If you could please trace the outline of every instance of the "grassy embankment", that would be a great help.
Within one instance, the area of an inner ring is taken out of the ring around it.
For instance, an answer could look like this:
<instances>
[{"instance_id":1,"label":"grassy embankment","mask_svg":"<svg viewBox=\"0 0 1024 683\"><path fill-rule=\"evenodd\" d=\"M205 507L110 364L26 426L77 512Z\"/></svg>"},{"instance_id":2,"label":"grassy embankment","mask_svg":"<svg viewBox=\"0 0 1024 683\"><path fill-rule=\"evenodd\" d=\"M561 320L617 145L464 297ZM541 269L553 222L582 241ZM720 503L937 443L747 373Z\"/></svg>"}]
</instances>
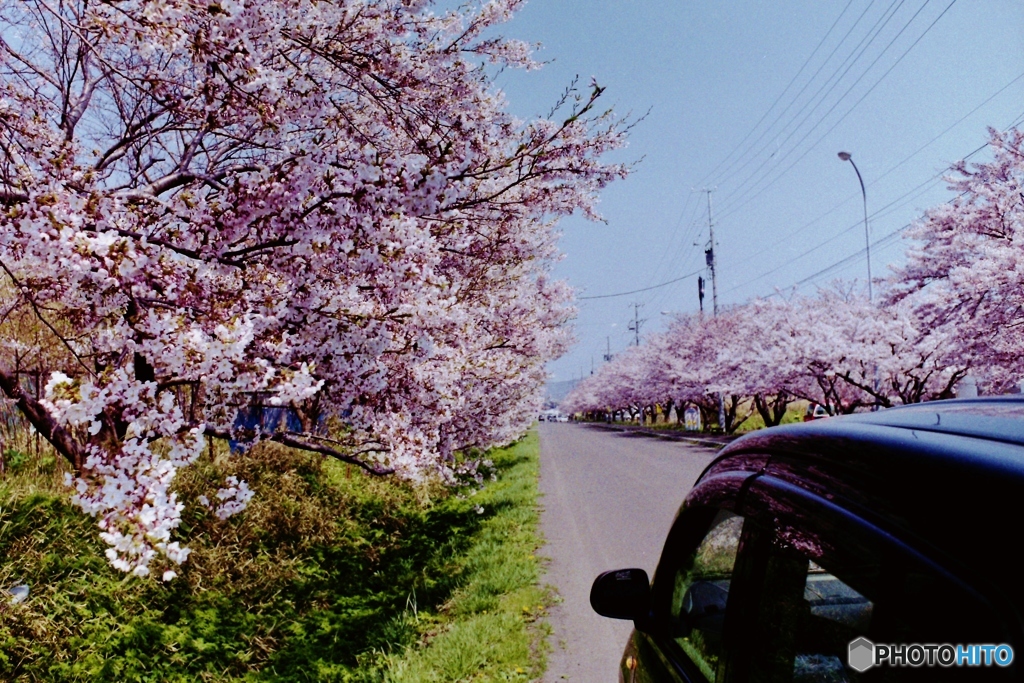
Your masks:
<instances>
[{"instance_id":1,"label":"grassy embankment","mask_svg":"<svg viewBox=\"0 0 1024 683\"><path fill-rule=\"evenodd\" d=\"M533 432L516 445L489 453L497 478L477 493L416 489L392 480L371 478L340 464L274 446L262 446L245 456L205 458L181 477L177 487L189 493L211 492L227 473L244 477L257 493L246 512L223 522L201 509L187 508L180 532L194 552L169 584L127 577L108 566L94 521L67 504L53 458L21 458L17 471L0 480L0 589L28 582L31 598L16 606L0 600L0 680L58 681L384 681L399 683L471 681L529 681L542 674L544 626L537 620L550 598L536 583L538 440Z\"/></svg>"}]
</instances>

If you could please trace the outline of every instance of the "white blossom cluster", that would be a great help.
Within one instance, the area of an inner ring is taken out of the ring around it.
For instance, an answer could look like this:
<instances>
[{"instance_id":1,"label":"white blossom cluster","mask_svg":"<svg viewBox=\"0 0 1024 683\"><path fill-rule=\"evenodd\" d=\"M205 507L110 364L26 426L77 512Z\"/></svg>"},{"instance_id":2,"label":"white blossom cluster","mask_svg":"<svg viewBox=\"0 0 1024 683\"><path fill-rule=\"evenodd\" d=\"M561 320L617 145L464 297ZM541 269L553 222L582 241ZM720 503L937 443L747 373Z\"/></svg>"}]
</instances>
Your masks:
<instances>
[{"instance_id":1,"label":"white blossom cluster","mask_svg":"<svg viewBox=\"0 0 1024 683\"><path fill-rule=\"evenodd\" d=\"M218 489L215 496L221 503L214 507L207 496L201 494L196 500L203 506L212 510L219 519L223 520L243 511L254 494L245 481L241 481L232 475L225 478L226 486Z\"/></svg>"}]
</instances>

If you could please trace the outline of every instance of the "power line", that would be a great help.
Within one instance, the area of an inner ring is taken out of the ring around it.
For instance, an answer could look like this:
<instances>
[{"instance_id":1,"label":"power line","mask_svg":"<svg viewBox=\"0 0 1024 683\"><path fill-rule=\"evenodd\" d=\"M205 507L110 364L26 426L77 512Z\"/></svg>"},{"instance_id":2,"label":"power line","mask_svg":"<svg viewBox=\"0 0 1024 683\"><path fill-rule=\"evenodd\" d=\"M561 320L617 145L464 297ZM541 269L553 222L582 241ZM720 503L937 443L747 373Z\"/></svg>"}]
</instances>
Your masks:
<instances>
[{"instance_id":1,"label":"power line","mask_svg":"<svg viewBox=\"0 0 1024 683\"><path fill-rule=\"evenodd\" d=\"M858 221L811 248L768 271L729 289L724 293L730 293L766 277L807 256L834 241L840 237L863 225L862 220ZM888 209L893 208L900 201L928 185L933 185L943 177L941 173L928 179L914 188L869 215L870 219L883 217Z\"/></svg>"},{"instance_id":2,"label":"power line","mask_svg":"<svg viewBox=\"0 0 1024 683\"><path fill-rule=\"evenodd\" d=\"M722 166L738 151L743 148L748 139L751 137L761 124L778 104L810 63L852 4L853 0L849 0L839 15L811 53L804 62L790 81L764 113L740 142L736 144L733 148L698 184L702 184L717 173ZM775 120L752 144L757 144L767 131L770 130L779 119L792 104L792 101ZM726 173L736 162L734 161L722 171L722 174ZM795 101L803 91L803 88L796 96L793 101ZM831 56L831 54L817 71L821 69ZM812 82L817 73L807 82ZM838 48L838 45L833 51ZM806 89L807 85L803 87Z\"/></svg>"},{"instance_id":3,"label":"power line","mask_svg":"<svg viewBox=\"0 0 1024 683\"><path fill-rule=\"evenodd\" d=\"M826 97L842 79L849 70L863 55L867 48L877 37L903 4L905 0L893 0L880 19L876 21L867 34L854 48L843 62L829 78L825 83L811 98L812 103L824 87L828 86L828 83L835 79L835 83L828 90L822 98ZM738 149L742 146L747 139L754 133L760 123L764 121L773 109L781 100L810 63L843 17L848 9L851 3L848 3L821 40L791 80L769 108L751 130L726 158L723 163ZM801 89L790 103L758 137L755 144L762 139L767 132L771 130L790 108L795 103L799 100L800 96L815 79L836 52L846 40L867 13L872 5L874 4L874 0L867 6L851 27L818 68L815 73ZM615 296L624 296L629 294L647 291L653 291L690 277L690 274L681 278L677 278L652 286L626 292L614 294L589 297L580 297L580 299L607 298ZM890 42L882 52L868 68L865 73L871 68L906 28L906 25ZM688 239L683 239L674 257L668 260L668 264L674 261L686 246ZM655 275L659 274L661 270L666 262L664 256L659 259L657 267L655 269ZM682 224L682 219L686 212L686 206L690 203L689 198L681 213L679 221L677 221L677 227ZM920 12L924 5L907 23L908 26ZM797 114L798 115L809 106L810 102L803 106ZM736 161L726 167L725 171L727 171L735 165ZM820 105L820 102L812 108L808 116ZM671 247L662 254L672 253ZM846 65L846 69L840 73L838 72ZM690 230L683 235L688 238ZM782 128L784 130L789 127L788 124ZM808 118L805 116L801 123ZM792 132L787 139L792 137ZM835 77L839 73L838 79ZM862 73L860 78L864 78ZM747 164L745 162L741 168ZM714 174L714 169L710 174ZM690 225L695 225L695 221ZM930 1L926 0L925 4ZM722 164L718 164L719 168Z\"/></svg>"},{"instance_id":4,"label":"power line","mask_svg":"<svg viewBox=\"0 0 1024 683\"><path fill-rule=\"evenodd\" d=\"M757 146L764 137L775 128L792 106L796 104L805 91L810 87L821 72L859 24L874 4L875 0L872 0L854 22L825 59L800 90L772 122L748 147L752 148ZM723 176L731 170L739 161L743 162L735 172L741 171L747 166L759 155L768 148L762 147L734 161L716 177L719 182L723 181ZM802 105L789 121L791 121L803 111L832 79L842 66L842 64L810 98L808 102ZM788 128L789 123L783 125L780 134ZM849 59L849 54L843 63Z\"/></svg>"},{"instance_id":5,"label":"power line","mask_svg":"<svg viewBox=\"0 0 1024 683\"><path fill-rule=\"evenodd\" d=\"M823 247L860 226L862 221L858 221L852 225L799 255L788 260L774 269L726 290L723 294L728 294L776 272ZM869 215L870 219L882 218L901 206L900 202L939 182L948 171L948 169L932 176ZM980 105L877 179L872 184L894 170L961 122L993 98L1024 77L1022 73ZM613 294L588 297L579 297L579 299L593 299L623 296L656 289L676 283L699 274L705 269L701 268L678 278L642 289ZM856 253L828 266L824 269L796 283L791 287L798 287L820 276L851 262L868 250L862 249ZM911 224L907 224L878 240L872 246L883 244L907 228ZM963 160L968 160L991 144L987 141L964 156ZM1006 127L1007 131L1024 122L1024 112ZM750 258L740 263L747 263Z\"/></svg>"},{"instance_id":6,"label":"power line","mask_svg":"<svg viewBox=\"0 0 1024 683\"><path fill-rule=\"evenodd\" d=\"M644 305L652 309L660 308L662 302L673 297L684 280L684 279L650 291L644 294L643 301ZM697 250L693 249L683 258L677 263L677 271L682 270L688 272L692 266ZM691 247L696 243L690 243Z\"/></svg>"},{"instance_id":7,"label":"power line","mask_svg":"<svg viewBox=\"0 0 1024 683\"><path fill-rule=\"evenodd\" d=\"M768 155L740 185L734 192L738 192L769 162L774 158L778 151L800 128L825 100L860 59L906 0L894 0L883 14L853 48L831 74L781 128L776 135L780 135L790 130L781 143L776 143L776 151ZM797 96L791 104L795 104L799 97L810 85L867 12L871 5L869 5L814 75ZM734 172L738 173L755 161L768 150L770 142L749 154L744 161ZM769 132L788 110L787 107L759 139ZM883 53L891 46L891 42L883 49ZM792 129L792 123L802 116Z\"/></svg>"},{"instance_id":8,"label":"power line","mask_svg":"<svg viewBox=\"0 0 1024 683\"><path fill-rule=\"evenodd\" d=\"M701 206L700 202L694 202L691 209L690 205L696 193L691 192L688 196L674 228L672 231L667 248L660 250L660 256L654 269L650 271L650 281L656 282L662 277L662 273L667 266L671 267L680 257L691 241L695 225L700 217L698 213ZM679 230L687 216L688 208L690 217L686 228L681 234ZM677 238L680 240L678 245L674 244Z\"/></svg>"},{"instance_id":9,"label":"power line","mask_svg":"<svg viewBox=\"0 0 1024 683\"><path fill-rule=\"evenodd\" d=\"M689 253L675 267L680 270L686 270L693 259L694 255L700 254L700 250L694 248L699 246L697 239L702 229L700 223L703 213L695 210L693 214L693 218L684 234L678 250L673 256L669 263L677 262L685 249L689 247ZM670 289L660 288L655 290L645 298L644 305L650 305L666 296ZM689 196L693 197L697 195L698 190L693 190ZM694 207L700 207L699 201Z\"/></svg>"},{"instance_id":10,"label":"power line","mask_svg":"<svg viewBox=\"0 0 1024 683\"><path fill-rule=\"evenodd\" d=\"M723 216L729 215L759 196L782 177L811 151L874 90L927 33L938 19L936 19L918 38L862 96L831 128L792 163L766 185L753 194L749 193L742 194L740 199L727 206L723 211ZM780 164L797 151L800 147L826 120L829 115L842 103L921 13L931 0L926 0L868 66L819 119L786 151L776 161L776 165ZM772 174L771 168L755 180L754 177L773 157L763 160L756 170L741 182L734 195L749 187L756 187ZM817 107L824 102L824 96L808 114L797 125L783 141L783 145L793 137ZM839 84L838 79L829 90L830 91ZM848 67L843 76L849 71Z\"/></svg>"},{"instance_id":11,"label":"power line","mask_svg":"<svg viewBox=\"0 0 1024 683\"><path fill-rule=\"evenodd\" d=\"M891 174L925 149L947 134L956 127L1024 77L1024 71L998 90L923 145L868 183L868 187L875 186L883 179ZM793 237L832 213L858 194L852 192L846 199L797 228L779 238L780 242ZM916 192L923 187L941 178L947 171L942 171L900 196L871 215L872 218L880 217L882 212L901 200ZM732 263L733 267L746 264L761 255L755 254L737 263ZM989 145L985 143L965 156L967 160ZM1024 118L1024 113L1007 127L1012 128L1019 124Z\"/></svg>"},{"instance_id":12,"label":"power line","mask_svg":"<svg viewBox=\"0 0 1024 683\"><path fill-rule=\"evenodd\" d=\"M924 37L935 25L952 7L957 0L952 0L918 37L853 105L818 140L799 157L770 182L759 190L756 195L746 198L742 203L730 205L723 215L730 215L744 205L748 203L761 194L786 174L792 167L806 156L811 151L849 115L896 67L906 56ZM852 67L863 55L868 46L876 39L882 29L892 18L903 3L901 0L895 11L890 12L896 3L895 0L884 13L882 18L875 22L875 25L871 27L868 32L870 39L866 35L860 42L840 65L812 97L810 101L813 101L825 86L835 78L837 73L846 66L833 85L825 94L821 100L811 110L811 114L819 106L823 100L835 87L849 71ZM849 94L852 90L867 74L916 18L928 3L930 0L926 0L925 2L905 24L868 66L854 82L811 129L801 137L794 147L799 147L802 142L808 138L815 129L823 123L825 117L835 109ZM1024 72L1015 78L1009 83L985 100L938 135L923 145L910 155L894 166L870 183L873 185L905 163L911 158L943 136L960 123L973 114L986 104L1022 78L1024 78ZM623 292L609 294L578 297L579 300L590 300L626 296L643 292L658 290L668 286L682 281L699 274L704 269L702 268L678 277L650 286ZM758 122L744 138L744 141L747 140L764 120L785 94L799 76L827 38L831 33L849 6L848 4L821 41L794 77L761 118ZM758 137L754 144L756 144L766 133L772 129L790 107L798 100L800 96L814 80L838 49L850 34L854 28L867 11L867 9L858 18L854 25L844 36L811 78L804 86L794 99L767 128ZM732 288L727 291L731 292L778 271L783 267L800 259L831 242L840 236L859 226L860 222L854 225L813 248L794 258L789 260L781 266ZM894 200L885 206L871 214L872 219L885 215L885 211L904 198L916 192L930 183L934 184L936 180L947 172L943 172L927 180ZM830 272L830 270L841 266L855 259L867 250L865 249L857 253L838 262L833 264L817 274L811 276L800 281L796 286L800 285L824 272ZM837 206L808 223L789 234L791 235L795 234L832 212ZM683 219L686 213L687 207L690 203L689 197L677 222L677 227L683 223ZM734 148L716 168L720 167L738 149L743 146L743 140L741 143ZM987 142L963 158L968 159L979 151L988 146ZM890 233L877 242L880 243L887 239L891 239L893 235L898 233L908 226L905 226L894 233ZM689 240L684 238L678 250L677 254L682 252ZM657 274L663 266L664 260L664 255L659 261L659 265L655 272ZM795 116L794 114L794 119L802 113L811 102L807 102ZM794 131L800 127L810 114L802 119ZM737 161L733 161L723 172L727 171L735 165ZM783 160L794 152L791 151L784 154L780 160ZM886 22L876 31L875 29L884 18ZM696 217L690 224L691 228L697 224ZM793 134L791 132L784 142L789 140ZM853 56L853 60L847 67L846 64ZM783 128L783 130L788 128L790 124L786 124ZM671 248L662 253L671 253ZM683 234L688 236L690 229ZM669 259L669 264L675 259ZM748 181L745 180L740 187ZM713 169L709 175L715 172ZM691 213L696 211L692 208ZM759 179L755 184L761 182ZM696 203L695 208L700 205ZM859 48L861 52L856 52ZM650 298L648 301L655 300Z\"/></svg>"},{"instance_id":13,"label":"power line","mask_svg":"<svg viewBox=\"0 0 1024 683\"><path fill-rule=\"evenodd\" d=\"M725 292L726 294L742 288L766 277L809 255L862 225L862 220L857 222L837 233L820 243L797 256L770 270L740 284L736 285ZM934 185L941 179L942 174L930 178L895 200L868 216L873 219L882 217L892 212L885 210L898 208L895 204L904 198L928 185ZM978 151L988 145L983 145ZM866 250L857 253L866 252Z\"/></svg>"},{"instance_id":14,"label":"power line","mask_svg":"<svg viewBox=\"0 0 1024 683\"><path fill-rule=\"evenodd\" d=\"M867 253L868 249L866 247L853 254L795 283L790 288L794 290L809 282L825 275L837 269L854 262ZM871 244L870 247L880 247L893 240L912 225L912 223L908 223L889 233ZM778 292L768 296L774 296Z\"/></svg>"},{"instance_id":15,"label":"power line","mask_svg":"<svg viewBox=\"0 0 1024 683\"><path fill-rule=\"evenodd\" d=\"M852 262L867 252L867 248L865 248L797 282L792 287L797 288L807 283L846 265ZM912 223L908 223L889 233L870 245L873 246L882 246L891 241L902 232L911 227ZM965 160L989 146L989 142L973 150L965 159ZM958 197L964 197L968 192L962 192ZM1023 115L1019 120L1024 119Z\"/></svg>"},{"instance_id":16,"label":"power line","mask_svg":"<svg viewBox=\"0 0 1024 683\"><path fill-rule=\"evenodd\" d=\"M631 294L637 294L641 292L646 292L677 283L698 274L703 271L703 267L698 270L695 270L668 282L641 288L637 290L632 290L628 292L617 292L614 294L599 294L594 296L584 297L577 297L578 302L586 299L609 299L618 296L628 296Z\"/></svg>"},{"instance_id":17,"label":"power line","mask_svg":"<svg viewBox=\"0 0 1024 683\"><path fill-rule=\"evenodd\" d=\"M696 245L692 241L696 236L699 229L699 221L702 215L699 211L701 207L701 202L693 202L693 207L690 211L690 221L685 229L681 234L681 240L676 248L671 242L669 247L663 250L651 279L657 281L665 266L673 264L679 260L687 246L691 248L690 255L683 262L682 266L689 262L693 253L692 247ZM662 288L678 282L687 277L683 278L669 281L633 292L651 291L656 293L644 299L643 305L648 306L665 293ZM696 191L689 194L673 233L673 238L678 232L678 228L683 222L687 208L696 195Z\"/></svg>"},{"instance_id":18,"label":"power line","mask_svg":"<svg viewBox=\"0 0 1024 683\"><path fill-rule=\"evenodd\" d=\"M779 266L729 289L724 293L730 293L770 275L795 262L821 248L861 225L859 221L799 255L788 260ZM927 186L936 184L947 173L948 169L932 176L879 209L868 216L873 219L883 217L903 204L898 203L921 190ZM968 160L991 144L986 142L973 150L963 157L964 161ZM1024 112L1006 127L1008 131L1024 121ZM825 268L827 270L839 264L845 263L850 257ZM1024 76L1022 73L1015 81ZM858 253L865 253L866 249ZM909 226L904 226L901 230Z\"/></svg>"},{"instance_id":19,"label":"power line","mask_svg":"<svg viewBox=\"0 0 1024 683\"><path fill-rule=\"evenodd\" d=\"M881 76L844 114L807 149L779 174L755 193L745 198L738 204L733 204L723 212L723 217L730 215L740 208L759 196L783 177L812 151L844 120L855 110L896 67L948 11L957 1L952 0L942 12ZM825 119L823 118L809 130L793 148L795 151ZM838 102L824 115L826 116L834 110ZM790 155L791 151L781 157L780 162ZM852 89L852 85L839 101L841 101Z\"/></svg>"}]
</instances>

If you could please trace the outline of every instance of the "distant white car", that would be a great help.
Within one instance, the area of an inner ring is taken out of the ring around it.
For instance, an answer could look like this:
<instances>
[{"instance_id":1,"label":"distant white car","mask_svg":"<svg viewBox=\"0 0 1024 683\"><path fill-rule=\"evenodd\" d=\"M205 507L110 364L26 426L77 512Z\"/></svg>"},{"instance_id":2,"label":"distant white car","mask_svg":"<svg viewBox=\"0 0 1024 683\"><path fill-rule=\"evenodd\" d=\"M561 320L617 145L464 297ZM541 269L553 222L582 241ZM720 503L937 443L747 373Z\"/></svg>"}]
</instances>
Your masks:
<instances>
[{"instance_id":1,"label":"distant white car","mask_svg":"<svg viewBox=\"0 0 1024 683\"><path fill-rule=\"evenodd\" d=\"M560 414L554 419L558 422L568 422L569 420L568 416L561 414Z\"/></svg>"}]
</instances>

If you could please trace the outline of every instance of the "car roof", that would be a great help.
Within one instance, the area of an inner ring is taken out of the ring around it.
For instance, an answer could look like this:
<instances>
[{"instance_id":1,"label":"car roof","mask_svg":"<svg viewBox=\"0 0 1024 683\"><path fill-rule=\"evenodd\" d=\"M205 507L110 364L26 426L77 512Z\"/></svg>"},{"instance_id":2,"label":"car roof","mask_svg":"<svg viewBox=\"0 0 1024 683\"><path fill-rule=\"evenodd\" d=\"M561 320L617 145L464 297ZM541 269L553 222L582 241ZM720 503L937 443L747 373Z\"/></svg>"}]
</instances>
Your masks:
<instances>
[{"instance_id":1,"label":"car roof","mask_svg":"<svg viewBox=\"0 0 1024 683\"><path fill-rule=\"evenodd\" d=\"M777 427L748 434L727 446L701 477L743 462L747 470L752 456L771 456L768 474L832 500L899 537L911 539L992 578L1024 598L1015 553L1024 520L1024 396L939 401Z\"/></svg>"}]
</instances>

